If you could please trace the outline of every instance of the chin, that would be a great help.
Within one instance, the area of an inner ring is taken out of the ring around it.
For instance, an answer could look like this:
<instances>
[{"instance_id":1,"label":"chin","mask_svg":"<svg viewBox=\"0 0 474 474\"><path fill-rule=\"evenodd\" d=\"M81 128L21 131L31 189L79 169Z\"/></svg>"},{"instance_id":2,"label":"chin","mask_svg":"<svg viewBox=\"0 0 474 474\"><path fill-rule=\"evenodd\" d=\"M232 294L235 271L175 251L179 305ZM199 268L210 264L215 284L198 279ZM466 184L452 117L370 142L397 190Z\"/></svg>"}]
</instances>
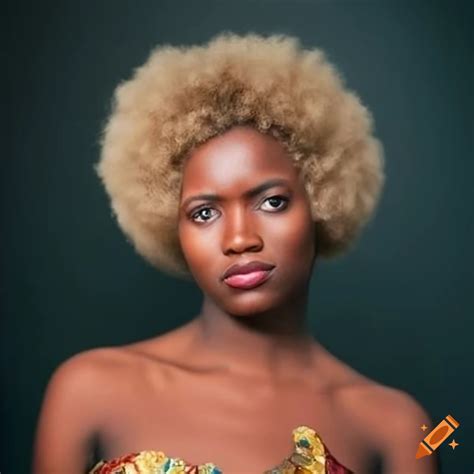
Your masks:
<instances>
[{"instance_id":1,"label":"chin","mask_svg":"<svg viewBox=\"0 0 474 474\"><path fill-rule=\"evenodd\" d=\"M283 304L280 296L268 294L258 294L249 292L247 293L243 293L226 298L220 305L221 309L232 316L245 318L246 317L252 317L276 309Z\"/></svg>"}]
</instances>

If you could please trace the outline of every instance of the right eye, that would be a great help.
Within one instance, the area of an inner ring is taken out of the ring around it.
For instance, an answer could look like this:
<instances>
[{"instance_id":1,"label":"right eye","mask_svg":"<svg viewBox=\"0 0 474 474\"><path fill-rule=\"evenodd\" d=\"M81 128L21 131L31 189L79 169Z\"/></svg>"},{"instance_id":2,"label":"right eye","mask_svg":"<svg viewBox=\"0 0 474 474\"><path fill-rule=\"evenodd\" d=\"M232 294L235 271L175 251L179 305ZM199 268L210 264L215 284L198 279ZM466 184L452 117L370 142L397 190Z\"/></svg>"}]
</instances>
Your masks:
<instances>
[{"instance_id":1,"label":"right eye","mask_svg":"<svg viewBox=\"0 0 474 474\"><path fill-rule=\"evenodd\" d=\"M199 209L191 214L190 218L195 222L203 223L204 222L208 222L212 217L211 211L215 210L209 207L204 207L200 209Z\"/></svg>"}]
</instances>

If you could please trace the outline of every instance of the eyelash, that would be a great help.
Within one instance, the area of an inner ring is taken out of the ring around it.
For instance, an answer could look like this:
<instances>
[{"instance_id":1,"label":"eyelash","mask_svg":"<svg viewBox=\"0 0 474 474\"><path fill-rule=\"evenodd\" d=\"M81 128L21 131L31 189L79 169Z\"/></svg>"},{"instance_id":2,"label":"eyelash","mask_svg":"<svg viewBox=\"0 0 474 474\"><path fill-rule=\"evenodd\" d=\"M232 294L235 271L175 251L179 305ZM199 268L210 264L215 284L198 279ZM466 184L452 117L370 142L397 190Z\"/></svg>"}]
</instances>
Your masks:
<instances>
[{"instance_id":1,"label":"eyelash","mask_svg":"<svg viewBox=\"0 0 474 474\"><path fill-rule=\"evenodd\" d=\"M284 203L283 207L276 208L272 211L265 211L270 213L282 211L287 208L289 200L286 196L278 195L274 195L267 198L265 198L262 204L272 199L278 199ZM199 216L199 213L207 209L214 209L208 206L204 206L195 210L190 213L189 218L193 221L200 224L205 223L211 221L209 219L202 221L198 221L195 216Z\"/></svg>"}]
</instances>

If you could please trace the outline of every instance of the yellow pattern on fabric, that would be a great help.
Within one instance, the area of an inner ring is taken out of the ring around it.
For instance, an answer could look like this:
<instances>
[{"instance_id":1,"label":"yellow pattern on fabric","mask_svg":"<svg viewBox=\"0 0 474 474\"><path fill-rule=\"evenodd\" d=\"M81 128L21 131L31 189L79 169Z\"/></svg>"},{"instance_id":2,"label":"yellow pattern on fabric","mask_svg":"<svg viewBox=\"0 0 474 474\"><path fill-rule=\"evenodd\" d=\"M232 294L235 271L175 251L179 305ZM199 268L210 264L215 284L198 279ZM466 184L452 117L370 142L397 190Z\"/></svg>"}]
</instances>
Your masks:
<instances>
[{"instance_id":1,"label":"yellow pattern on fabric","mask_svg":"<svg viewBox=\"0 0 474 474\"><path fill-rule=\"evenodd\" d=\"M265 472L264 474L326 474L326 458L324 445L318 434L311 428L304 426L299 426L293 432L293 439L295 447L295 451L290 457L286 459L278 466Z\"/></svg>"},{"instance_id":2,"label":"yellow pattern on fabric","mask_svg":"<svg viewBox=\"0 0 474 474\"><path fill-rule=\"evenodd\" d=\"M99 461L88 474L222 474L221 470L212 463L208 463L200 465L191 465L179 458L170 458L160 451L143 451L134 455L125 456L108 461ZM322 439L313 429L305 426L299 426L293 432L294 452L279 465L264 472L264 474L327 474L326 463L326 451Z\"/></svg>"}]
</instances>

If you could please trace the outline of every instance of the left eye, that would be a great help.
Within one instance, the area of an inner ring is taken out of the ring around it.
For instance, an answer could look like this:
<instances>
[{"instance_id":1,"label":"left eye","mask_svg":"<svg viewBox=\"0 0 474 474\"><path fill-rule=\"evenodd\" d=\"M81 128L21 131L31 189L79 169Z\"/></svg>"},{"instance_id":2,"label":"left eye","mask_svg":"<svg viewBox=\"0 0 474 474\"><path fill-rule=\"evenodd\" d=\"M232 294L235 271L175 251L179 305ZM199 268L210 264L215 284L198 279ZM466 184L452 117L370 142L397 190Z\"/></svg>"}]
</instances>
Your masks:
<instances>
[{"instance_id":1,"label":"left eye","mask_svg":"<svg viewBox=\"0 0 474 474\"><path fill-rule=\"evenodd\" d=\"M264 205L268 203L269 205L265 210L267 210L271 212L281 210L286 208L288 203L289 199L283 196L275 195L277 196L272 196L264 200L262 207L262 209Z\"/></svg>"}]
</instances>

